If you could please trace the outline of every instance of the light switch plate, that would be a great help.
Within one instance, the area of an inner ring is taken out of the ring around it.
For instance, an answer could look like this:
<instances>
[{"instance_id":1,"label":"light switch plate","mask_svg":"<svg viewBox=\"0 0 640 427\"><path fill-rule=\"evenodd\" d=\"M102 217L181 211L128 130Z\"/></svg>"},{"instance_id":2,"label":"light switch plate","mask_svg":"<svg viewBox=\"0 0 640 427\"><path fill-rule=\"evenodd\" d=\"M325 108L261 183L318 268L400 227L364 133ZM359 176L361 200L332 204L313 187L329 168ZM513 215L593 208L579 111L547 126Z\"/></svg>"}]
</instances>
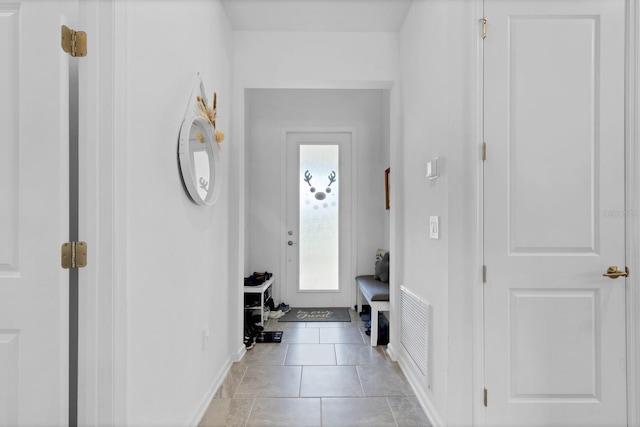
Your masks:
<instances>
[{"instance_id":1,"label":"light switch plate","mask_svg":"<svg viewBox=\"0 0 640 427\"><path fill-rule=\"evenodd\" d=\"M439 239L439 217L437 216L430 216L430 226L429 224L430 238L433 239Z\"/></svg>"},{"instance_id":2,"label":"light switch plate","mask_svg":"<svg viewBox=\"0 0 640 427\"><path fill-rule=\"evenodd\" d=\"M435 179L439 177L438 168L438 162L439 158L434 158L434 159L428 162L427 163L427 172L426 174L427 178L431 179Z\"/></svg>"}]
</instances>

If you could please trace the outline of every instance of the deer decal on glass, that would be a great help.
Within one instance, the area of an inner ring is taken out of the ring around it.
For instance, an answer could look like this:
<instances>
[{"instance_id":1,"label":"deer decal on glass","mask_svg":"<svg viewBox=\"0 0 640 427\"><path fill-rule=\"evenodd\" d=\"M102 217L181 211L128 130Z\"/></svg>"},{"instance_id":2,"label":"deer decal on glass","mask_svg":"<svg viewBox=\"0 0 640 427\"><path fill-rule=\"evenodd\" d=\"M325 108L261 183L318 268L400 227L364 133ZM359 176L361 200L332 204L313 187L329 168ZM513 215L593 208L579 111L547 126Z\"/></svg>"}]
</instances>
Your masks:
<instances>
[{"instance_id":1,"label":"deer decal on glass","mask_svg":"<svg viewBox=\"0 0 640 427\"><path fill-rule=\"evenodd\" d=\"M311 181L313 177L309 171L310 170L306 170L304 174L304 180L309 186L309 191L314 194L314 196L317 201L321 201L325 200L332 190L331 185L337 181L336 174L333 170L328 176L329 182L324 192L322 191L316 191L316 188L312 185ZM322 205L325 209L329 206L326 202Z\"/></svg>"}]
</instances>

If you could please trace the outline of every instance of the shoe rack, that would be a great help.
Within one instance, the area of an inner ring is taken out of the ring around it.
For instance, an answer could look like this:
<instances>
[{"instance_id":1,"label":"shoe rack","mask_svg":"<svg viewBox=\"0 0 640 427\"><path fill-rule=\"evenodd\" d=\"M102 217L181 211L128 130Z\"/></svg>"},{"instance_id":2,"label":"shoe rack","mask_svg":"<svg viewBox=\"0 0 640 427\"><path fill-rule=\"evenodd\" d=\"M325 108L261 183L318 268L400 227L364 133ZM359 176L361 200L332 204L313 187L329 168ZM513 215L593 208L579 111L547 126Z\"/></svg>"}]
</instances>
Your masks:
<instances>
[{"instance_id":1,"label":"shoe rack","mask_svg":"<svg viewBox=\"0 0 640 427\"><path fill-rule=\"evenodd\" d=\"M244 286L244 310L260 310L261 318L260 326L264 326L269 317L269 309L265 305L266 301L272 296L272 286L274 282L273 276L261 285L255 286ZM259 306L257 305L258 299L254 296L259 295Z\"/></svg>"}]
</instances>

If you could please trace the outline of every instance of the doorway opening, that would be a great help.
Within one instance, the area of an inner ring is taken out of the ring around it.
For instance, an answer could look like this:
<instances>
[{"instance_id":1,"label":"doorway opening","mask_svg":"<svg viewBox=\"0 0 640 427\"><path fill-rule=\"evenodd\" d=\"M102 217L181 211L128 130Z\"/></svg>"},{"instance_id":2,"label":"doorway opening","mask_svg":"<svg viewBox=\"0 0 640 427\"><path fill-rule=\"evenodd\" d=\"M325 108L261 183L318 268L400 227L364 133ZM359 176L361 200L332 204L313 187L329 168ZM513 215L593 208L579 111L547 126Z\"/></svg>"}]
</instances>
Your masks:
<instances>
[{"instance_id":1,"label":"doorway opening","mask_svg":"<svg viewBox=\"0 0 640 427\"><path fill-rule=\"evenodd\" d=\"M354 279L357 274L373 274L375 250L389 247L389 212L385 210L384 171L389 165L389 113L390 91L383 89L246 89L245 94L245 179L246 201L245 228L246 232L244 265L245 277L253 272L268 271L274 273L273 297L276 306L282 301L294 307L347 307L355 304L355 288Z\"/></svg>"}]
</instances>

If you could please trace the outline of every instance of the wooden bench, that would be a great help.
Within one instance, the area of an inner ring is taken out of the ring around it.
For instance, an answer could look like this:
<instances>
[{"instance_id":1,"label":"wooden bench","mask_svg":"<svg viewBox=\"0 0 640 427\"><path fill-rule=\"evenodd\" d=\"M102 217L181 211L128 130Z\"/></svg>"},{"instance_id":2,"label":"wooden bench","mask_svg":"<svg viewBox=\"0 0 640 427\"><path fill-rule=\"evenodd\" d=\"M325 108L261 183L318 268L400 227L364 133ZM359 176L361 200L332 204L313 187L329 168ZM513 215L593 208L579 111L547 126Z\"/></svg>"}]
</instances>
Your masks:
<instances>
[{"instance_id":1,"label":"wooden bench","mask_svg":"<svg viewBox=\"0 0 640 427\"><path fill-rule=\"evenodd\" d=\"M378 313L381 311L390 311L389 294L389 283L374 279L374 275L364 275L355 277L357 287L356 298L358 313L362 312L362 297L371 305L371 346L377 346L378 336Z\"/></svg>"}]
</instances>

